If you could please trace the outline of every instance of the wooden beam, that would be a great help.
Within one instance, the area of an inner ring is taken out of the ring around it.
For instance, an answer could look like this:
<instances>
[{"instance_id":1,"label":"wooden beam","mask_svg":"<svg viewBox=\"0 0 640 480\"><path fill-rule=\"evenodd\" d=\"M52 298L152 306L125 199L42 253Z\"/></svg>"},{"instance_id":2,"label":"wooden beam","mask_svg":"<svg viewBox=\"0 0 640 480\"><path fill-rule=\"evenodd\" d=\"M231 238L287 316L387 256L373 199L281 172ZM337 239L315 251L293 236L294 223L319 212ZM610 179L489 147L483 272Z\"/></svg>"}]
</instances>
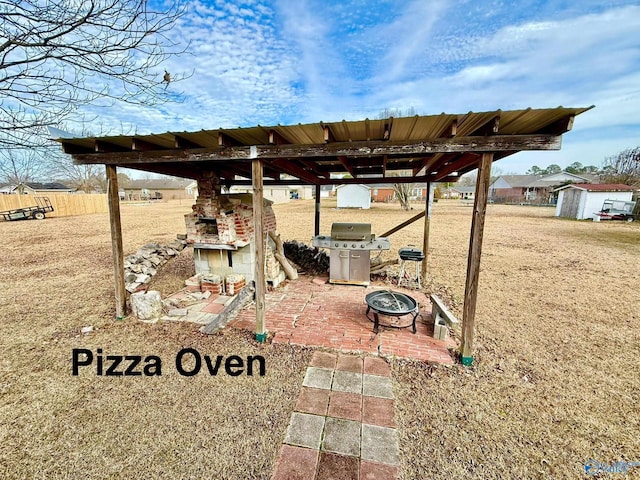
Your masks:
<instances>
[{"instance_id":1,"label":"wooden beam","mask_svg":"<svg viewBox=\"0 0 640 480\"><path fill-rule=\"evenodd\" d=\"M404 222L383 233L378 237L387 237L398 231L415 222L421 218L425 216L426 211L422 211Z\"/></svg>"},{"instance_id":2,"label":"wooden beam","mask_svg":"<svg viewBox=\"0 0 640 480\"><path fill-rule=\"evenodd\" d=\"M431 213L432 215L434 190L431 182L427 182L426 188L427 192L425 202L425 217L423 235L423 247L424 259L421 266L421 274L424 281L426 282L427 267L429 255L429 244Z\"/></svg>"},{"instance_id":3,"label":"wooden beam","mask_svg":"<svg viewBox=\"0 0 640 480\"><path fill-rule=\"evenodd\" d=\"M454 119L451 123L450 128L449 126L447 134L446 136L453 137L457 134L457 126L458 124L457 119Z\"/></svg>"},{"instance_id":4,"label":"wooden beam","mask_svg":"<svg viewBox=\"0 0 640 480\"><path fill-rule=\"evenodd\" d=\"M338 159L347 172L353 177L357 177L357 173L354 173L353 165L349 163L347 159L344 157L339 157Z\"/></svg>"},{"instance_id":5,"label":"wooden beam","mask_svg":"<svg viewBox=\"0 0 640 480\"><path fill-rule=\"evenodd\" d=\"M321 198L321 186L318 184L316 184L315 189L315 207L314 230L314 236L320 235L320 220Z\"/></svg>"},{"instance_id":6,"label":"wooden beam","mask_svg":"<svg viewBox=\"0 0 640 480\"><path fill-rule=\"evenodd\" d=\"M462 364L469 366L473 361L473 350L475 330L475 318L479 276L484 226L490 179L491 166L493 159L493 153L483 153L478 169L471 231L467 267L463 313L461 350Z\"/></svg>"},{"instance_id":7,"label":"wooden beam","mask_svg":"<svg viewBox=\"0 0 640 480\"><path fill-rule=\"evenodd\" d=\"M316 175L320 177L328 178L330 177L329 173L325 172L323 172L318 168L318 164L317 163L310 160L301 160L301 162L308 170L312 172Z\"/></svg>"},{"instance_id":8,"label":"wooden beam","mask_svg":"<svg viewBox=\"0 0 640 480\"><path fill-rule=\"evenodd\" d=\"M342 126L345 131L347 134L347 141L349 142L353 141L352 140L350 132L348 125L348 123L346 120L342 120Z\"/></svg>"},{"instance_id":9,"label":"wooden beam","mask_svg":"<svg viewBox=\"0 0 640 480\"><path fill-rule=\"evenodd\" d=\"M369 142L342 142L314 145L303 144L246 146L219 148L208 148L189 150L169 150L141 152L74 154L73 158L76 164L107 164L142 163L188 161L194 162L213 161L247 161L257 158L265 160L286 159L298 159L302 158L316 161L333 159L338 157L361 158L382 157L386 155L390 158L400 158L421 157L437 153L491 152L541 150L559 150L561 146L561 135L498 135L467 137L441 138L420 141L394 142L373 141Z\"/></svg>"},{"instance_id":10,"label":"wooden beam","mask_svg":"<svg viewBox=\"0 0 640 480\"><path fill-rule=\"evenodd\" d=\"M283 172L296 177L307 182L312 184L321 183L321 179L313 173L306 170L300 167L292 162L287 161L283 159L280 159L270 162L270 166L282 171Z\"/></svg>"},{"instance_id":11,"label":"wooden beam","mask_svg":"<svg viewBox=\"0 0 640 480\"><path fill-rule=\"evenodd\" d=\"M385 123L384 127L383 140L390 140L392 127L393 125L393 116L390 116L387 123Z\"/></svg>"},{"instance_id":12,"label":"wooden beam","mask_svg":"<svg viewBox=\"0 0 640 480\"><path fill-rule=\"evenodd\" d=\"M253 205L253 216L255 240L255 293L256 315L256 340L263 344L266 340L266 332L264 316L265 312L266 298L265 259L265 236L263 216L264 199L263 198L263 169L262 160L252 160Z\"/></svg>"},{"instance_id":13,"label":"wooden beam","mask_svg":"<svg viewBox=\"0 0 640 480\"><path fill-rule=\"evenodd\" d=\"M433 175L423 175L425 176L409 177L368 177L350 178L332 179L329 181L325 181L321 184L333 184L337 185L344 184L361 184L370 185L394 183L423 183L435 181ZM457 182L460 178L457 176L446 176L437 180L440 182Z\"/></svg>"},{"instance_id":14,"label":"wooden beam","mask_svg":"<svg viewBox=\"0 0 640 480\"><path fill-rule=\"evenodd\" d=\"M321 123L321 125L323 128L324 142L326 143L335 142L335 138L332 131L331 131L330 127Z\"/></svg>"},{"instance_id":15,"label":"wooden beam","mask_svg":"<svg viewBox=\"0 0 640 480\"><path fill-rule=\"evenodd\" d=\"M438 168L433 179L435 181L444 181L439 179L444 176L448 176L455 172L459 172L464 166L471 165L475 166L480 157L476 154L470 153L461 155L458 159L452 162L447 165L443 165Z\"/></svg>"},{"instance_id":16,"label":"wooden beam","mask_svg":"<svg viewBox=\"0 0 640 480\"><path fill-rule=\"evenodd\" d=\"M117 172L117 167L110 165L106 165L107 187L107 194L111 232L112 250L115 284L116 320L122 320L126 315L126 295L124 273L124 259L122 237Z\"/></svg>"}]
</instances>

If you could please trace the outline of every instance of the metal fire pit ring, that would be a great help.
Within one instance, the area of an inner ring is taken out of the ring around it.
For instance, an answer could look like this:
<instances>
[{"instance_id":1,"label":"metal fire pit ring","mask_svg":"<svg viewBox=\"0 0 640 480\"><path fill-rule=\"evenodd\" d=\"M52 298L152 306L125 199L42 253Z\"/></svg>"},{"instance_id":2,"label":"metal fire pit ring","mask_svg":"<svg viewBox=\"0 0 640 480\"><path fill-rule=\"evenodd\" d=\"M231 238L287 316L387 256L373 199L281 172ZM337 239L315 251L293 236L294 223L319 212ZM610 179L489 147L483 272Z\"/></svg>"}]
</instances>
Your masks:
<instances>
[{"instance_id":1,"label":"metal fire pit ring","mask_svg":"<svg viewBox=\"0 0 640 480\"><path fill-rule=\"evenodd\" d=\"M419 308L416 300L405 294L388 290L382 290L369 293L365 297L365 301L368 306L366 311L366 315L368 319L374 322L374 333L378 333L379 321L379 314L396 317L412 314L413 318L411 324L413 333L416 334L416 320L419 313ZM373 309L373 320L369 316L369 312Z\"/></svg>"}]
</instances>

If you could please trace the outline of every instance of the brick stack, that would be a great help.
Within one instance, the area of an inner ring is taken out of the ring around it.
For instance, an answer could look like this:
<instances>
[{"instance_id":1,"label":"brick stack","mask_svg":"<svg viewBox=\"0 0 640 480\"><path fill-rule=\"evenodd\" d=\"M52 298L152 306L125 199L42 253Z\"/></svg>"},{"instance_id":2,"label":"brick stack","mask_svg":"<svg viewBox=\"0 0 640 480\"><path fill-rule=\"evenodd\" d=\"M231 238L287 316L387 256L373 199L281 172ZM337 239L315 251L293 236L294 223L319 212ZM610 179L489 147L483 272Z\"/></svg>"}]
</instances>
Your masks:
<instances>
[{"instance_id":1,"label":"brick stack","mask_svg":"<svg viewBox=\"0 0 640 480\"><path fill-rule=\"evenodd\" d=\"M201 290L201 274L197 274L185 280L185 291L189 293L198 292L202 291Z\"/></svg>"},{"instance_id":2,"label":"brick stack","mask_svg":"<svg viewBox=\"0 0 640 480\"><path fill-rule=\"evenodd\" d=\"M220 275L212 274L205 274L202 276L201 287L202 292L210 291L214 295L219 295L223 293L223 288L222 279Z\"/></svg>"},{"instance_id":3,"label":"brick stack","mask_svg":"<svg viewBox=\"0 0 640 480\"><path fill-rule=\"evenodd\" d=\"M244 275L238 274L231 274L233 275L228 275L225 279L226 290L226 294L230 296L236 295L246 284L246 281Z\"/></svg>"}]
</instances>

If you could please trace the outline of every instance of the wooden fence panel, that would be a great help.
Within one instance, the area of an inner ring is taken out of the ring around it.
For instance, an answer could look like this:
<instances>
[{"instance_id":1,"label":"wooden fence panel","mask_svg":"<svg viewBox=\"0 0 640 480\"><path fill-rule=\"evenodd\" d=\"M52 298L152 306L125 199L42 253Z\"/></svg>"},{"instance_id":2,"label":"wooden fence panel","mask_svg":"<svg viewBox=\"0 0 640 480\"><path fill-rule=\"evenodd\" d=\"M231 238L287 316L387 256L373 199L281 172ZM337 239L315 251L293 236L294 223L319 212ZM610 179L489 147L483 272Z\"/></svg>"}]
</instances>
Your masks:
<instances>
[{"instance_id":1,"label":"wooden fence panel","mask_svg":"<svg viewBox=\"0 0 640 480\"><path fill-rule=\"evenodd\" d=\"M108 210L106 194L58 194L36 195L12 195L0 195L0 211L3 211L26 207L33 206L37 203L33 197L38 196L48 197L54 209L52 213L47 213L47 217L57 217L89 214L96 213L106 213Z\"/></svg>"}]
</instances>

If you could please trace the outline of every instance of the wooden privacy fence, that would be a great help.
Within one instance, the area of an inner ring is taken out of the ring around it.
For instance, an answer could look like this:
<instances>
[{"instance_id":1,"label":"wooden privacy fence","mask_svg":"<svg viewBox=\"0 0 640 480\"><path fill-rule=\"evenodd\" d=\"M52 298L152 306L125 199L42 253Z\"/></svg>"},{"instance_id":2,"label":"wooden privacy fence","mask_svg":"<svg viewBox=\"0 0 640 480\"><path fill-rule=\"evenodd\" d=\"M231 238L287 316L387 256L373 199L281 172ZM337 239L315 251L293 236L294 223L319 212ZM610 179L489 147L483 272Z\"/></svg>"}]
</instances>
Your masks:
<instances>
[{"instance_id":1,"label":"wooden privacy fence","mask_svg":"<svg viewBox=\"0 0 640 480\"><path fill-rule=\"evenodd\" d=\"M26 207L33 206L37 203L34 198L39 196L48 197L54 209L52 213L46 213L47 217L55 217L79 215L98 213L106 213L108 210L106 194L54 194L32 195L12 195L0 195L0 211L3 211Z\"/></svg>"}]
</instances>

